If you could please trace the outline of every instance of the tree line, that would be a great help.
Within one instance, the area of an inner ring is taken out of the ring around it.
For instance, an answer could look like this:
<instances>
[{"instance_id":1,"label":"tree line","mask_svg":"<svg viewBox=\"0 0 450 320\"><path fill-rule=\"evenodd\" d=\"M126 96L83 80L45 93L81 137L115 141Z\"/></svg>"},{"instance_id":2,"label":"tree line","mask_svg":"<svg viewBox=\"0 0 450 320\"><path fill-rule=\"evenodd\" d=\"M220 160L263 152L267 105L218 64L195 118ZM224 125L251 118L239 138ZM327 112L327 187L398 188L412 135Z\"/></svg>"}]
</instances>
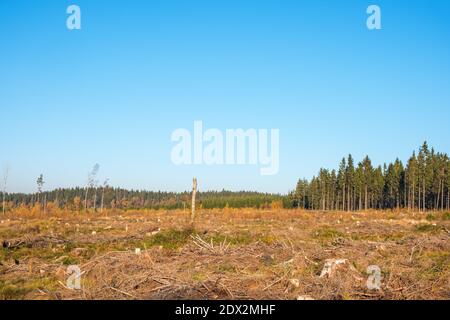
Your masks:
<instances>
[{"instance_id":1,"label":"tree line","mask_svg":"<svg viewBox=\"0 0 450 320\"><path fill-rule=\"evenodd\" d=\"M88 188L84 187L68 188L61 188L50 191L42 191L41 186L36 193L29 194L21 193L14 193L6 194L6 202L10 208L22 206L30 207L39 206L43 210L48 206L63 208L76 211L96 211L101 212L103 208L132 210L137 209L186 209L190 208L191 192L181 192L148 191L140 190L128 190L120 188L114 188L106 185L98 187ZM244 208L248 207L255 208L271 208L274 202L280 203L288 200L285 196L276 194L242 191L236 192L223 190L217 191L198 192L197 197L199 206L205 209L220 208ZM288 202L283 205L289 205Z\"/></svg>"},{"instance_id":2,"label":"tree line","mask_svg":"<svg viewBox=\"0 0 450 320\"><path fill-rule=\"evenodd\" d=\"M403 208L422 211L429 210L449 210L450 204L450 162L447 154L438 152L428 146L425 141L416 154L415 150L405 164L397 158L394 162L375 167L367 155L356 165L351 155L342 159L337 170L320 169L318 174L311 179L299 179L295 191L289 195L293 206L306 209L323 210L341 210L346 211L376 209L398 209Z\"/></svg>"},{"instance_id":3,"label":"tree line","mask_svg":"<svg viewBox=\"0 0 450 320\"><path fill-rule=\"evenodd\" d=\"M415 150L405 164L398 159L388 164L374 166L368 155L356 164L351 154L343 158L337 169L330 170L321 168L318 174L310 179L300 179L297 184L295 190L285 195L244 191L233 192L224 190L216 191L199 192L197 197L200 207L207 209L216 208L298 208L316 210L336 210L349 211L373 209L398 209L403 208L420 211L433 210L450 210L450 161L447 154L436 152L425 141L416 154ZM96 177L100 166L96 164L88 175L88 182L85 187L69 188L61 188L50 191L43 191L45 182L42 174L36 179L37 191L31 194L17 193L6 193L6 185L9 168L3 178L2 209L24 206L29 208L37 206L45 211L48 206L80 211L101 211L105 208L112 209L184 209L190 206L190 192L171 192L136 190L128 190L109 186L107 178L100 185Z\"/></svg>"}]
</instances>

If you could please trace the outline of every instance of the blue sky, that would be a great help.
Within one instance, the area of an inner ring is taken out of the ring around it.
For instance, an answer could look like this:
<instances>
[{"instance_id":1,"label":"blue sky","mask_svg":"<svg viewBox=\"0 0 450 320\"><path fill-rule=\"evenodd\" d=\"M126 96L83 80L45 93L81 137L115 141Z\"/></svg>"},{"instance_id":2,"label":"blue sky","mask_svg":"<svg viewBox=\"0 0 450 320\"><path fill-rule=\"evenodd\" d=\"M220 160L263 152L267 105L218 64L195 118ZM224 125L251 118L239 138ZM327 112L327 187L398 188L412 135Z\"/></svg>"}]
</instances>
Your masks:
<instances>
[{"instance_id":1,"label":"blue sky","mask_svg":"<svg viewBox=\"0 0 450 320\"><path fill-rule=\"evenodd\" d=\"M178 1L173 0L129 1L84 0L62 1L1 0L0 8L0 164L11 166L8 190L30 192L36 189L36 178L41 173L45 175L46 188L85 185L87 174L95 163L101 164L99 178L109 177L112 185L129 188L157 190L186 190L193 176L198 177L200 189L256 190L283 193L293 188L298 178L315 175L320 167L335 168L342 157L351 152L358 161L367 153L376 165L399 158L405 160L425 139L440 152L450 151L450 1L300 1L276 0ZM192 129L194 120L202 120L206 128L276 128L280 130L280 172L274 176L260 176L257 166L174 166L170 159L172 131L178 128ZM366 7L371 4L379 4L382 14L382 30L370 31L366 28ZM79 5L82 13L82 30L70 31L66 28L66 8L71 4Z\"/></svg>"}]
</instances>

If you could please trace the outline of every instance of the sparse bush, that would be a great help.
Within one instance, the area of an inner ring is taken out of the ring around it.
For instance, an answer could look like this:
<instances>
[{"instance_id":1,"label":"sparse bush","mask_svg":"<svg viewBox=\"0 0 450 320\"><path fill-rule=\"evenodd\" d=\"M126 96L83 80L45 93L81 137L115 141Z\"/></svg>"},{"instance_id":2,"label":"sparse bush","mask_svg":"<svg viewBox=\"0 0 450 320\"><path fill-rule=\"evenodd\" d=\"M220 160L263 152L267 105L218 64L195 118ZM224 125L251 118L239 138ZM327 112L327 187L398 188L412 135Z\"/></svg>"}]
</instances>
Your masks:
<instances>
[{"instance_id":1,"label":"sparse bush","mask_svg":"<svg viewBox=\"0 0 450 320\"><path fill-rule=\"evenodd\" d=\"M441 227L437 226L438 225L426 224L420 224L416 226L416 231L423 232L437 232L441 230Z\"/></svg>"},{"instance_id":2,"label":"sparse bush","mask_svg":"<svg viewBox=\"0 0 450 320\"><path fill-rule=\"evenodd\" d=\"M172 229L166 231L162 231L148 239L144 244L149 247L154 246L161 246L167 249L176 249L182 246L187 243L191 235L195 232L194 229L189 228L180 230Z\"/></svg>"},{"instance_id":3,"label":"sparse bush","mask_svg":"<svg viewBox=\"0 0 450 320\"><path fill-rule=\"evenodd\" d=\"M334 239L340 237L344 237L344 234L341 232L334 229L330 227L326 227L318 229L313 233L313 237L317 239L326 239L324 240Z\"/></svg>"},{"instance_id":4,"label":"sparse bush","mask_svg":"<svg viewBox=\"0 0 450 320\"><path fill-rule=\"evenodd\" d=\"M450 220L450 212L444 212L442 215L442 220Z\"/></svg>"},{"instance_id":5,"label":"sparse bush","mask_svg":"<svg viewBox=\"0 0 450 320\"><path fill-rule=\"evenodd\" d=\"M18 300L23 299L26 294L30 292L30 289L25 287L5 282L0 280L0 299L3 300Z\"/></svg>"}]
</instances>

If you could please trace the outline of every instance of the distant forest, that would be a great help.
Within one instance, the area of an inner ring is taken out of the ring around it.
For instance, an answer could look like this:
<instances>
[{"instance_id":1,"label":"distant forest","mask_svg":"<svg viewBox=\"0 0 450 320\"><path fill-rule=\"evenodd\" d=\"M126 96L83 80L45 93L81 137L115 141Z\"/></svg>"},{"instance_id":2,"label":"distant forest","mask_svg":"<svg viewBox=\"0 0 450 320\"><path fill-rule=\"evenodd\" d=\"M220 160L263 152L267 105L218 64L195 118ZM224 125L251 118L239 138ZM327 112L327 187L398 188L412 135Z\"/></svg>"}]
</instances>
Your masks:
<instances>
[{"instance_id":1,"label":"distant forest","mask_svg":"<svg viewBox=\"0 0 450 320\"><path fill-rule=\"evenodd\" d=\"M197 196L198 202L202 208L282 208L299 208L315 210L338 210L349 211L373 209L394 209L406 208L414 210L450 210L450 161L447 154L436 152L424 142L416 154L415 151L404 165L398 158L392 163L374 167L368 155L356 165L352 156L343 158L337 170L320 169L319 173L310 180L300 178L294 191L286 195L243 191L239 192L225 191L217 191L199 192ZM19 206L34 207L50 206L80 211L88 209L96 211L104 208L131 209L181 209L190 207L191 196L189 191L180 193L131 190L110 187L106 184L98 187L91 176L86 187L59 189L51 191L42 191L44 180L42 175L37 178L37 192L32 194L3 193L3 205L6 209Z\"/></svg>"},{"instance_id":2,"label":"distant forest","mask_svg":"<svg viewBox=\"0 0 450 320\"><path fill-rule=\"evenodd\" d=\"M57 189L52 191L30 194L6 194L6 200L10 206L16 207L20 205L25 205L31 207L37 204L42 206L44 202L63 208L82 211L86 207L92 210L100 210L101 208L134 209L177 209L190 208L191 202L191 194L188 192L177 193L173 192L162 192L131 190L117 188L107 187L99 187L89 188L86 198L86 188ZM197 192L197 201L200 206L205 209L230 207L235 208L253 207L258 208L270 208L276 204L279 208L290 204L281 202L289 200L284 196L273 194L243 191L241 192L224 191L217 191Z\"/></svg>"}]
</instances>

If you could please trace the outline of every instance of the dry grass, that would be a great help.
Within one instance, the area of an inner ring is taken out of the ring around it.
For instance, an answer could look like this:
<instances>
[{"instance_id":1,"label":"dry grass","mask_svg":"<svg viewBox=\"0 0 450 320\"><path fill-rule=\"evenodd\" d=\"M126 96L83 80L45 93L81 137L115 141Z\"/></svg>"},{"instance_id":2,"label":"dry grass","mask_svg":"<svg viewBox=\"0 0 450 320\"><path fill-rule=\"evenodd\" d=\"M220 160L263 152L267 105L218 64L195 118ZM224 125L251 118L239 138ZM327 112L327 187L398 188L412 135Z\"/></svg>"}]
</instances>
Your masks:
<instances>
[{"instance_id":1,"label":"dry grass","mask_svg":"<svg viewBox=\"0 0 450 320\"><path fill-rule=\"evenodd\" d=\"M450 299L450 226L449 213L368 212L348 213L340 212L308 212L293 210L260 210L246 209L204 210L200 213L194 229L188 227L189 212L179 211L148 211L93 213L85 214L61 212L52 212L49 218L38 212L28 212L22 208L20 212L12 212L6 217L0 217L0 240L3 244L0 254L0 299L297 299L300 295L318 299ZM67 265L78 265L82 272L82 290L66 289ZM379 265L383 274L381 290L369 290L366 285L368 265ZM319 278L326 259L342 259L348 260L348 265L341 268L331 277Z\"/></svg>"}]
</instances>

